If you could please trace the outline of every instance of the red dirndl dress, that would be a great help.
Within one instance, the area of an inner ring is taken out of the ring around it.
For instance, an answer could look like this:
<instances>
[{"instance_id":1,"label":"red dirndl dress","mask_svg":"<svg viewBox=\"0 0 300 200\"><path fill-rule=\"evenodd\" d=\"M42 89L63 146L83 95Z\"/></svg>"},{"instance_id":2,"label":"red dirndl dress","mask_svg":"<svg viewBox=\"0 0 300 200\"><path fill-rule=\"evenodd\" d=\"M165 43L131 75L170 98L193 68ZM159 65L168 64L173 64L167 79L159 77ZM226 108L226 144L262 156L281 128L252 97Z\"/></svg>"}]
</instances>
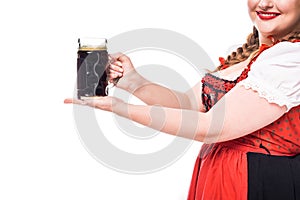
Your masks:
<instances>
[{"instance_id":1,"label":"red dirndl dress","mask_svg":"<svg viewBox=\"0 0 300 200\"><path fill-rule=\"evenodd\" d=\"M300 154L300 105L293 108L276 121L263 128L243 137L230 141L213 144L203 144L200 152L195 164L188 196L188 200L235 200L258 199L268 199L263 197L264 193L260 196L254 196L250 198L249 189L250 184L255 185L256 183L249 183L249 179L257 175L255 174L249 174L249 162L249 152L259 153L263 155L282 156L294 156ZM252 64L260 53L251 60L248 66L236 80L232 81L222 79L211 74L206 74L202 80L203 85L202 98L204 105L208 111L223 95L230 90L240 81L246 78ZM299 200L300 183L300 180L294 180L298 185L292 187L296 187ZM268 48L264 46L260 50L260 52ZM300 170L299 162L295 168ZM272 199L281 199L276 197Z\"/></svg>"}]
</instances>

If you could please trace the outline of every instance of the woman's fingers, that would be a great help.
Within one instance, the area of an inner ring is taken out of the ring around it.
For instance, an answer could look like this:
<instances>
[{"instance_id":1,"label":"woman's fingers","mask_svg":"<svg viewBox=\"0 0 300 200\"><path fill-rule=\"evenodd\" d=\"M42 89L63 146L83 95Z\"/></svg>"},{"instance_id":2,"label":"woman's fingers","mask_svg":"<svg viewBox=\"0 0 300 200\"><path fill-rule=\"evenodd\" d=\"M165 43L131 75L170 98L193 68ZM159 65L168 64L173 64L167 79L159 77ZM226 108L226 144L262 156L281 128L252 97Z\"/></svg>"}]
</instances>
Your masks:
<instances>
[{"instance_id":1,"label":"woman's fingers","mask_svg":"<svg viewBox=\"0 0 300 200\"><path fill-rule=\"evenodd\" d=\"M70 104L85 105L93 107L95 107L100 103L101 105L102 100L104 97L99 96L95 96L93 97L86 97L82 100L78 99L70 98L65 99L64 102L66 104Z\"/></svg>"},{"instance_id":2,"label":"woman's fingers","mask_svg":"<svg viewBox=\"0 0 300 200\"><path fill-rule=\"evenodd\" d=\"M119 65L115 64L111 64L109 67L110 70L113 70L117 72L123 72L124 71L122 67L122 64Z\"/></svg>"},{"instance_id":3,"label":"woman's fingers","mask_svg":"<svg viewBox=\"0 0 300 200\"><path fill-rule=\"evenodd\" d=\"M118 61L110 65L107 71L109 80L110 81L112 80L123 76L123 73L124 71L122 67L122 63Z\"/></svg>"},{"instance_id":4,"label":"woman's fingers","mask_svg":"<svg viewBox=\"0 0 300 200\"><path fill-rule=\"evenodd\" d=\"M100 109L102 110L111 111L113 110L113 106L117 105L115 104L120 104L125 103L121 100L113 97L107 96L95 96L93 97L86 97L82 100L69 98L65 99L64 102L66 104L75 104L87 106Z\"/></svg>"},{"instance_id":5,"label":"woman's fingers","mask_svg":"<svg viewBox=\"0 0 300 200\"><path fill-rule=\"evenodd\" d=\"M64 103L67 104L74 104L81 105L85 105L88 103L84 101L79 99L68 98L64 100Z\"/></svg>"},{"instance_id":6,"label":"woman's fingers","mask_svg":"<svg viewBox=\"0 0 300 200\"><path fill-rule=\"evenodd\" d=\"M114 66L122 67L122 62L118 61L113 61L115 62L111 62L111 65L116 65Z\"/></svg>"},{"instance_id":7,"label":"woman's fingers","mask_svg":"<svg viewBox=\"0 0 300 200\"><path fill-rule=\"evenodd\" d=\"M122 74L118 73L110 73L109 75L109 79L110 81L117 78L122 77Z\"/></svg>"}]
</instances>

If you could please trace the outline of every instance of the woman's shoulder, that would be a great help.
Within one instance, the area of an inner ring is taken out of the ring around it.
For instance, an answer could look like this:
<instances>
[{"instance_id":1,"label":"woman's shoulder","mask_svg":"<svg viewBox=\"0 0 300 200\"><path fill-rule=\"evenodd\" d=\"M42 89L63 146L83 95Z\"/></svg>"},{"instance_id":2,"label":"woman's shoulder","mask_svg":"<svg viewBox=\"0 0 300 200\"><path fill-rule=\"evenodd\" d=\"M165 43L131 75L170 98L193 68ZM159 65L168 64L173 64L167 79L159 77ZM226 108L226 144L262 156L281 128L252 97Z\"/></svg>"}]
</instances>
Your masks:
<instances>
[{"instance_id":1,"label":"woman's shoulder","mask_svg":"<svg viewBox=\"0 0 300 200\"><path fill-rule=\"evenodd\" d=\"M260 61L265 59L269 59L281 57L281 58L284 56L287 58L295 58L300 60L300 42L295 42L283 41L274 45L267 49L263 52L261 54L257 59L257 61ZM286 57L288 55L290 57Z\"/></svg>"},{"instance_id":2,"label":"woman's shoulder","mask_svg":"<svg viewBox=\"0 0 300 200\"><path fill-rule=\"evenodd\" d=\"M292 43L294 42L283 41L285 42L280 42L272 46L265 50L257 57L256 61L252 63L250 73L249 71L249 76L256 75L264 79L268 78L280 80L287 79L294 79L298 81L298 76L296 79L291 77L291 75L300 75L300 42Z\"/></svg>"},{"instance_id":3,"label":"woman's shoulder","mask_svg":"<svg viewBox=\"0 0 300 200\"><path fill-rule=\"evenodd\" d=\"M276 51L285 50L298 49L300 48L300 44L299 40L298 42L285 41L281 41L283 42L279 42L273 45L270 49L270 51Z\"/></svg>"},{"instance_id":4,"label":"woman's shoulder","mask_svg":"<svg viewBox=\"0 0 300 200\"><path fill-rule=\"evenodd\" d=\"M269 48L265 50L260 54L255 62L251 66L248 76L241 84L247 88L251 88L256 91L261 95L259 96L265 97L269 102L276 103L279 105L286 105L288 109L287 110L291 108L300 104L300 78L299 80L300 72L300 43L284 42L280 42Z\"/></svg>"}]
</instances>

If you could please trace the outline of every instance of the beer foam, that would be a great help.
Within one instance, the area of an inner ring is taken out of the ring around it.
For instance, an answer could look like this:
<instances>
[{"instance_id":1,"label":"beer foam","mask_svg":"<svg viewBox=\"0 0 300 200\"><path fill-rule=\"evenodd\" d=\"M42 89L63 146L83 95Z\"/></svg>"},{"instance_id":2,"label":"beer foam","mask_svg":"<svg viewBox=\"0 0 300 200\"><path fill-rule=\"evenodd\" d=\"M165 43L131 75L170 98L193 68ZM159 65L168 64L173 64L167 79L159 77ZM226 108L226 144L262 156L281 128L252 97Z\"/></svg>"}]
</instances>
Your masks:
<instances>
[{"instance_id":1,"label":"beer foam","mask_svg":"<svg viewBox=\"0 0 300 200\"><path fill-rule=\"evenodd\" d=\"M86 37L82 38L78 38L79 48L80 50L87 51L103 50L107 50L106 43L107 45L107 39L103 38L93 38Z\"/></svg>"},{"instance_id":2,"label":"beer foam","mask_svg":"<svg viewBox=\"0 0 300 200\"><path fill-rule=\"evenodd\" d=\"M90 46L83 46L79 47L79 50L82 51L100 51L107 50L106 46L102 45L104 46L92 46L88 45Z\"/></svg>"}]
</instances>

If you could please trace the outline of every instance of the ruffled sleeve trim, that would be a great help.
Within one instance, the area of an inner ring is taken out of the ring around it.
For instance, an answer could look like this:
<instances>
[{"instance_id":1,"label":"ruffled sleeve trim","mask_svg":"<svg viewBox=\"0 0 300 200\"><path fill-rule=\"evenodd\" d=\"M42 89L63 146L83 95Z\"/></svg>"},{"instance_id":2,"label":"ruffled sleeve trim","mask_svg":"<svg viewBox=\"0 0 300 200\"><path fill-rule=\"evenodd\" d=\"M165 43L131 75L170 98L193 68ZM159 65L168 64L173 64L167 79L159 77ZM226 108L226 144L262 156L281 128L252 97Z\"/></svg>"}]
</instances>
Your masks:
<instances>
[{"instance_id":1,"label":"ruffled sleeve trim","mask_svg":"<svg viewBox=\"0 0 300 200\"><path fill-rule=\"evenodd\" d=\"M280 106L285 106L287 107L287 111L286 112L290 110L293 106L294 105L290 105L289 100L285 95L282 95L282 92L281 92L277 89L270 87L268 87L268 84L264 84L263 82L259 80L255 80L255 79L251 77L239 82L239 86L240 85L244 86L245 89L251 89L256 92L257 92L259 96L265 99L270 103L274 103Z\"/></svg>"},{"instance_id":2,"label":"ruffled sleeve trim","mask_svg":"<svg viewBox=\"0 0 300 200\"><path fill-rule=\"evenodd\" d=\"M252 65L247 77L247 78L238 83L242 85L247 89L252 89L258 93L260 97L264 98L270 103L274 103L280 106L287 106L287 113L291 108L300 104L300 83L299 79L300 71L300 62L299 58L300 52L300 43L280 42L262 53Z\"/></svg>"}]
</instances>

